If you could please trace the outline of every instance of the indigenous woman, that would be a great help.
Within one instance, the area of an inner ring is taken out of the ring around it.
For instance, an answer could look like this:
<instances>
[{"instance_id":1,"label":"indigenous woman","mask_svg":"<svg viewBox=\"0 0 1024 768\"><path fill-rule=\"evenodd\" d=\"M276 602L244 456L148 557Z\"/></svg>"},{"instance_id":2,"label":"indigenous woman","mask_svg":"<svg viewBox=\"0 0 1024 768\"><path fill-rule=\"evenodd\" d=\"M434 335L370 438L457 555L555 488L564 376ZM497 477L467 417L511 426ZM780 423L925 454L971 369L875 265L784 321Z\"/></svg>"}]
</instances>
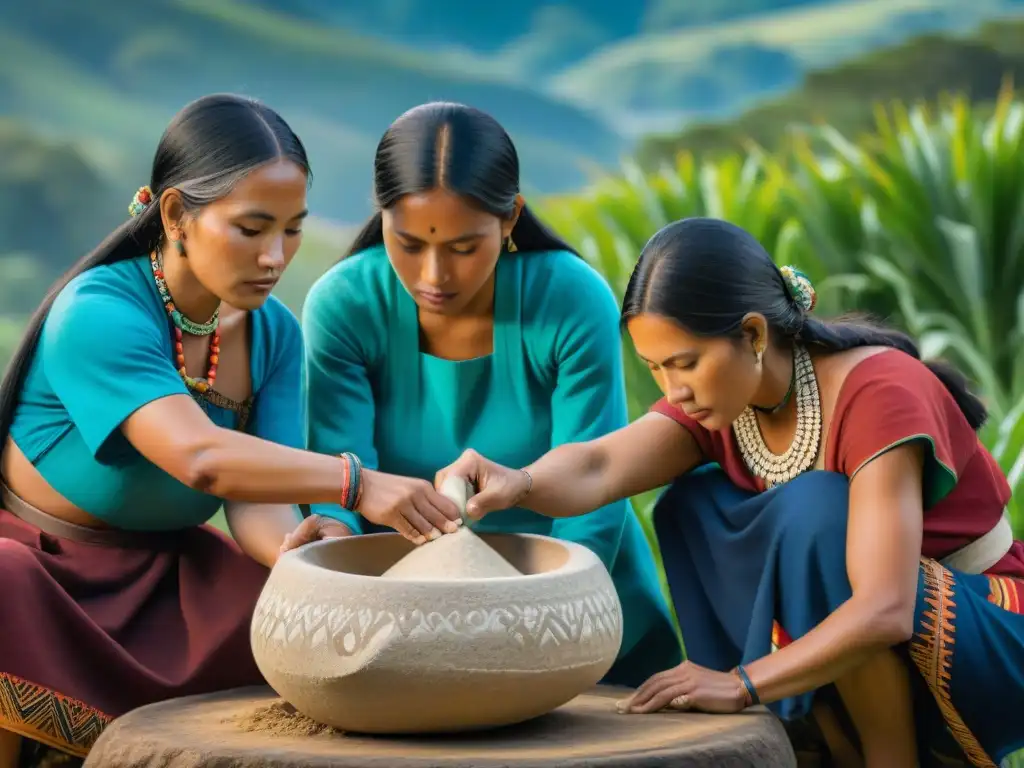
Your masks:
<instances>
[{"instance_id":1,"label":"indigenous woman","mask_svg":"<svg viewBox=\"0 0 1024 768\"><path fill-rule=\"evenodd\" d=\"M357 458L324 456L302 451L301 338L298 320L269 293L300 245L309 168L302 144L277 113L249 99L217 94L185 106L168 127L156 151L150 182L132 200L130 220L69 271L34 316L3 382L0 420L2 463L0 538L0 767L11 768L20 751L29 762L39 743L81 758L111 719L137 706L166 698L262 682L249 649L248 630L254 603L280 550L313 538L346 534L340 525L300 523L294 504L338 500L383 525L422 504L433 504L456 520L460 510L421 480L381 477L372 471L360 472ZM236 544L204 525L223 504Z\"/></svg>"},{"instance_id":2,"label":"indigenous woman","mask_svg":"<svg viewBox=\"0 0 1024 768\"><path fill-rule=\"evenodd\" d=\"M626 291L622 316L638 354L647 362L665 395L646 416L609 436L556 448L523 469L509 469L471 452L444 471L474 481L480 492L469 503L471 517L514 504L560 519L577 517L614 500L671 484L655 509L656 528L689 659L648 679L622 706L626 712L647 713L667 707L727 713L761 702L789 721L813 711L838 763L874 766L957 765L994 766L1024 744L1024 545L1013 540L1004 512L1011 489L976 433L986 413L955 369L923 361L906 336L862 321L826 322L813 317L814 288L797 270L777 267L756 240L736 226L712 219L688 219L664 227L646 245Z\"/></svg>"},{"instance_id":3,"label":"indigenous woman","mask_svg":"<svg viewBox=\"0 0 1024 768\"><path fill-rule=\"evenodd\" d=\"M530 211L519 192L519 161L510 137L491 116L458 104L430 103L403 114L384 134L375 156L374 187L379 210L358 235L348 254L312 287L304 306L309 449L325 453L354 452L370 468L432 480L436 471L471 446L514 465L532 461L553 446L595 438L625 425L626 409L616 301L605 281ZM481 523L480 531L540 533L579 543L593 550L609 569L624 607L625 641L607 681L638 684L656 670L678 663L681 653L647 540L627 501L610 499L590 516L556 521L510 504ZM452 529L438 512L425 505L408 534L430 539ZM321 504L312 511L339 520L358 534L375 531L373 524L335 504Z\"/></svg>"}]
</instances>

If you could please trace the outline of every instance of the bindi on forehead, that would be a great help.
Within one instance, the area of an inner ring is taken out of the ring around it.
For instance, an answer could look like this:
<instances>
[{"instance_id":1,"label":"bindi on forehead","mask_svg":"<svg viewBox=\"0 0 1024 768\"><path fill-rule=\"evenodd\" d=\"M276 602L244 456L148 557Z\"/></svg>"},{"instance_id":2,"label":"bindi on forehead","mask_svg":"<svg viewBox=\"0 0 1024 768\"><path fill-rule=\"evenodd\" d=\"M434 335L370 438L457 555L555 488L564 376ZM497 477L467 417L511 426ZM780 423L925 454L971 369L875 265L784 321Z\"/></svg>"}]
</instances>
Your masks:
<instances>
[{"instance_id":1,"label":"bindi on forehead","mask_svg":"<svg viewBox=\"0 0 1024 768\"><path fill-rule=\"evenodd\" d=\"M435 234L436 232L436 227L434 226L430 226L429 230L431 234Z\"/></svg>"}]
</instances>

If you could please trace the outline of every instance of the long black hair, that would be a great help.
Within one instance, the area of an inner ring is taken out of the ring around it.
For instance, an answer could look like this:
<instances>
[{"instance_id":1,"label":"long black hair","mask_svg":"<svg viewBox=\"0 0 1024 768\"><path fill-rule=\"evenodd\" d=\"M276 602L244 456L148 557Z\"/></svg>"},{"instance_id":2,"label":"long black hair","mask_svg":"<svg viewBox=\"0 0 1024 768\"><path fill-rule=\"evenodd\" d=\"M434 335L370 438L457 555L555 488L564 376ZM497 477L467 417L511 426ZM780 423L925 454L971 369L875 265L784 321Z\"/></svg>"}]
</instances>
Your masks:
<instances>
[{"instance_id":1,"label":"long black hair","mask_svg":"<svg viewBox=\"0 0 1024 768\"><path fill-rule=\"evenodd\" d=\"M74 264L49 290L30 320L22 339L9 364L0 389L0 454L6 444L21 388L47 315L57 295L75 277L97 266L111 264L149 253L161 245L163 230L159 201L161 194L172 187L179 191L186 210L196 210L227 195L242 176L264 163L283 158L294 161L311 175L304 145L283 119L270 108L250 98L229 94L214 94L195 100L184 107L171 121L160 140L154 156L149 184L153 200L139 216L130 218L107 237L97 248Z\"/></svg>"},{"instance_id":2,"label":"long black hair","mask_svg":"<svg viewBox=\"0 0 1024 768\"><path fill-rule=\"evenodd\" d=\"M920 360L920 352L911 337L865 317L854 316L828 321L810 316L792 293L783 274L760 243L752 235L732 223L710 218L688 218L665 226L647 242L633 271L624 294L622 313L623 324L636 315L651 313L670 318L695 335L715 337L741 336L741 322L747 313L759 313L765 317L771 330L783 337L818 346L834 352L866 346L882 346L898 349ZM967 379L955 368L943 362L929 360L926 364L950 392L973 429L978 430L988 417L985 406L968 388Z\"/></svg>"},{"instance_id":3,"label":"long black hair","mask_svg":"<svg viewBox=\"0 0 1024 768\"><path fill-rule=\"evenodd\" d=\"M406 111L385 132L378 145L374 160L373 197L377 210L364 225L342 258L383 243L381 210L389 209L405 196L443 188L465 197L487 212L502 218L511 218L520 189L520 169L517 151L505 129L491 116L477 109L457 103L431 102ZM543 223L528 207L524 206L511 234L516 248L523 252L557 250L578 253Z\"/></svg>"}]
</instances>

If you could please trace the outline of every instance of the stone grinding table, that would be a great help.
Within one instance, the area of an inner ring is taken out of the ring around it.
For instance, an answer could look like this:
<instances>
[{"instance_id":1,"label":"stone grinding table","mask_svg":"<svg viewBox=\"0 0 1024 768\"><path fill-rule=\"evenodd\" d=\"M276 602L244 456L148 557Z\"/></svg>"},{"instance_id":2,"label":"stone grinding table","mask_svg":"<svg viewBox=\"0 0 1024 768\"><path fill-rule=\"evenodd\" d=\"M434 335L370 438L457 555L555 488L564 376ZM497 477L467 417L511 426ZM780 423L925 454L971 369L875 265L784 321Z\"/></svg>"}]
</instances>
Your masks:
<instances>
[{"instance_id":1,"label":"stone grinding table","mask_svg":"<svg viewBox=\"0 0 1024 768\"><path fill-rule=\"evenodd\" d=\"M299 766L314 768L520 768L682 768L690 766L785 768L796 766L796 758L780 722L761 706L733 716L670 712L639 716L617 714L614 703L629 693L624 689L597 687L547 715L524 724L480 732L446 736L383 737L336 734L297 736L243 730L237 721L280 699L266 686L176 699L142 707L115 720L98 739L85 764L86 768L284 768Z\"/></svg>"}]
</instances>

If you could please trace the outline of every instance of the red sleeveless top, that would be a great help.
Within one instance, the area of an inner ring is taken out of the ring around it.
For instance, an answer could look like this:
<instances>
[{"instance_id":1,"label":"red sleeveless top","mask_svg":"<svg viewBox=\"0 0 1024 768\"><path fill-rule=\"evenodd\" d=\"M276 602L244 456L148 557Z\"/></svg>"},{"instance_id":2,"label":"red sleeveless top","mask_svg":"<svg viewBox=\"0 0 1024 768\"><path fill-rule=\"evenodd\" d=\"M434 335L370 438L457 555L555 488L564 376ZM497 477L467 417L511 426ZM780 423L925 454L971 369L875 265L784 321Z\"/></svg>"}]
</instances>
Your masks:
<instances>
[{"instance_id":1,"label":"red sleeveless top","mask_svg":"<svg viewBox=\"0 0 1024 768\"><path fill-rule=\"evenodd\" d=\"M988 532L997 523L1011 497L1011 489L999 465L983 445L945 386L924 363L899 350L888 350L864 359L849 372L838 395L825 450L824 469L852 476L870 460L892 448L912 440L923 440L930 444L925 463L925 507L922 555L940 560ZM738 487L759 492L765 489L764 482L751 474L744 463L732 428L710 432L663 398L650 409L671 418L692 433L706 458L719 464ZM1024 578L1024 543L1016 540L1006 555L987 574Z\"/></svg>"}]
</instances>

